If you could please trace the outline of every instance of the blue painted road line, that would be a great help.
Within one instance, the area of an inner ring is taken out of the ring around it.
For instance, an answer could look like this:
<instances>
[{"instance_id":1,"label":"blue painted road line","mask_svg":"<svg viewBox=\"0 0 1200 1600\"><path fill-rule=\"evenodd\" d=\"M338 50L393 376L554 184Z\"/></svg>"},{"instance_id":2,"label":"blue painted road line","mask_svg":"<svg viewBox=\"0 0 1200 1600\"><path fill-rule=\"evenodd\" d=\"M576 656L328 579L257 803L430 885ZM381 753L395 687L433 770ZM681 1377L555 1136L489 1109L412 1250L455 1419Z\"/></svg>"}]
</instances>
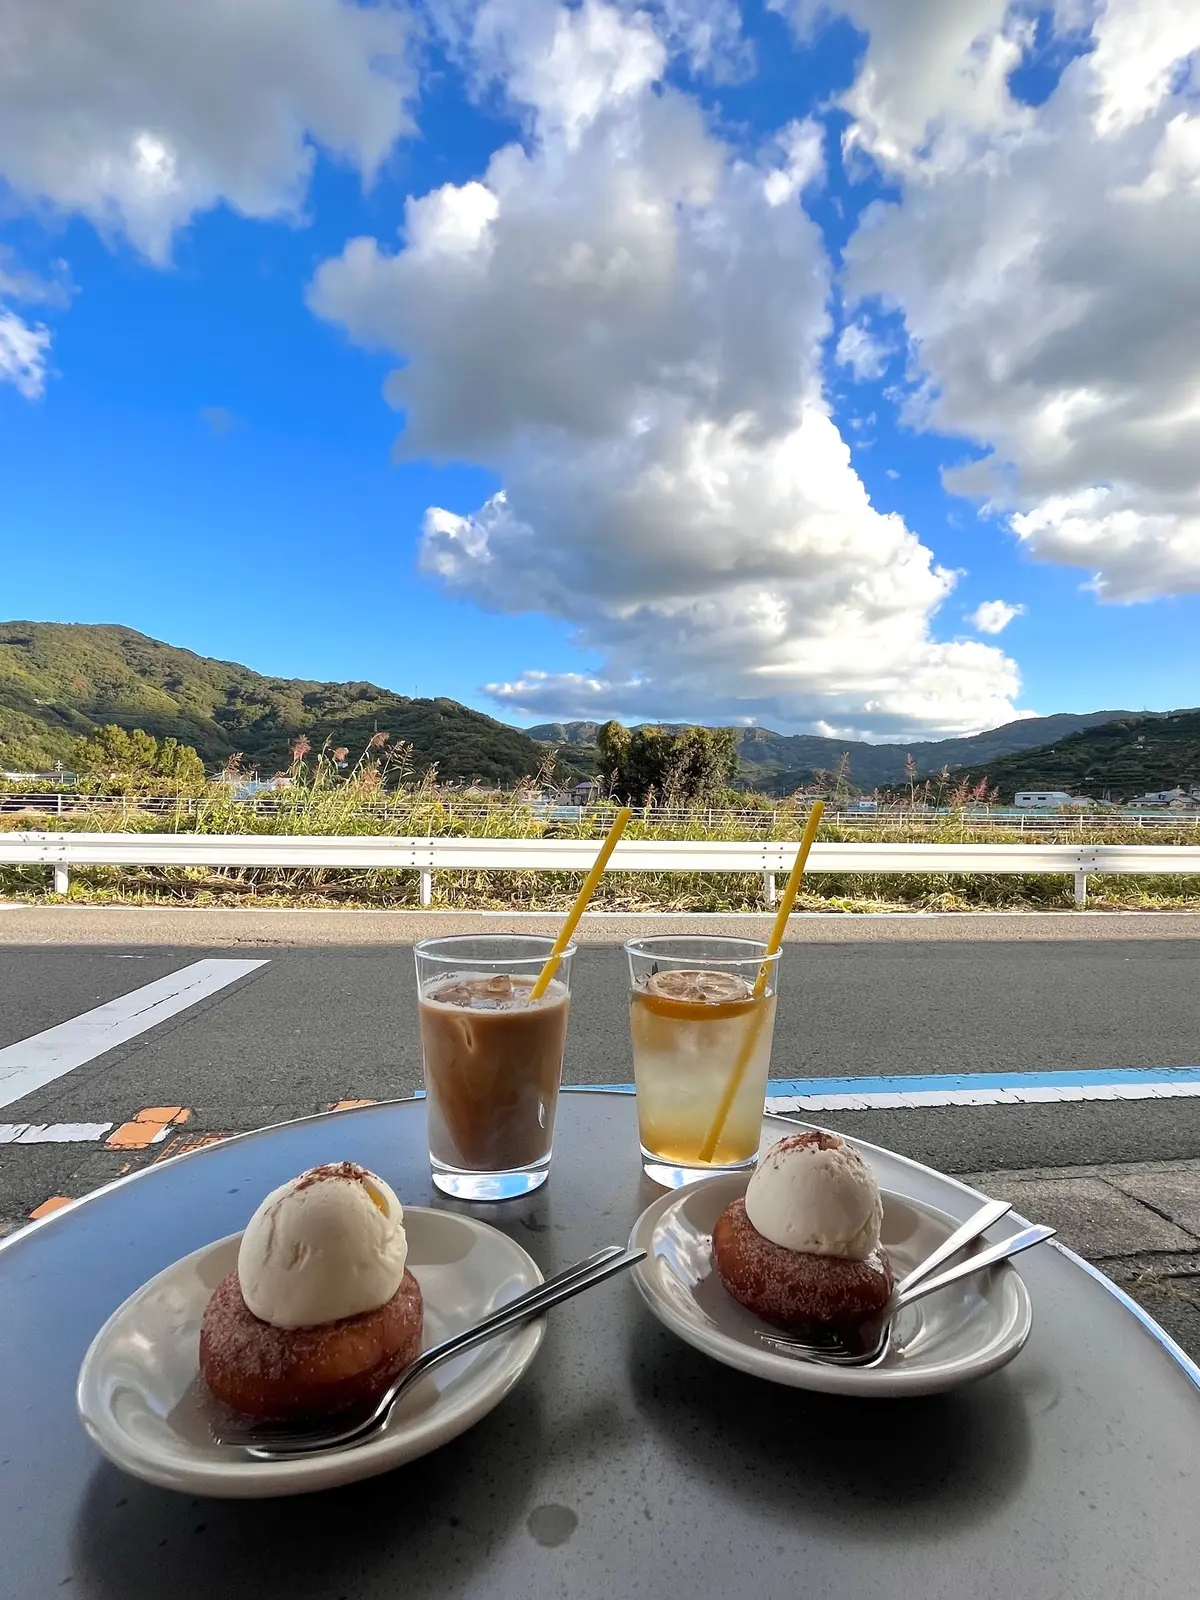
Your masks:
<instances>
[{"instance_id":1,"label":"blue painted road line","mask_svg":"<svg viewBox=\"0 0 1200 1600\"><path fill-rule=\"evenodd\" d=\"M1018 1073L997 1073L773 1079L768 1085L767 1105L771 1111L817 1111L874 1109L906 1109L951 1106L1002 1105L1190 1097L1200 1097L1200 1066L1168 1068L1072 1069ZM632 1084L605 1085L614 1090L632 1091Z\"/></svg>"}]
</instances>

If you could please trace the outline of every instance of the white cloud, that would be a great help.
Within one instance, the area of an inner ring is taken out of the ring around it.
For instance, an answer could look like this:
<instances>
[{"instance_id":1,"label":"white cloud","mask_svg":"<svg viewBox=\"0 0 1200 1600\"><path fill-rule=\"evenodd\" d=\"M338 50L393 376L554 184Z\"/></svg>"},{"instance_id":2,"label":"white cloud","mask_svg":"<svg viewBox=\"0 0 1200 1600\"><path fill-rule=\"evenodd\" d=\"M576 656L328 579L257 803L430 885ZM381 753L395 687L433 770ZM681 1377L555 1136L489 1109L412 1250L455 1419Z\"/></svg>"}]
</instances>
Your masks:
<instances>
[{"instance_id":1,"label":"white cloud","mask_svg":"<svg viewBox=\"0 0 1200 1600\"><path fill-rule=\"evenodd\" d=\"M991 635L999 634L1016 618L1026 614L1026 607L1022 604L1011 604L999 599L982 602L968 618L970 622L978 631Z\"/></svg>"},{"instance_id":2,"label":"white cloud","mask_svg":"<svg viewBox=\"0 0 1200 1600\"><path fill-rule=\"evenodd\" d=\"M340 0L59 0L52 4L0 0L0 173L19 197L84 215L106 231L123 231L145 255L162 262L169 254L172 233L197 213L225 201L248 217L296 216L303 204L316 143L371 178L408 124L405 101L409 75L402 63L410 25L392 0L371 7Z\"/></svg>"},{"instance_id":3,"label":"white cloud","mask_svg":"<svg viewBox=\"0 0 1200 1600\"><path fill-rule=\"evenodd\" d=\"M570 149L603 111L613 110L635 98L663 74L668 50L644 12L627 17L609 5L587 3L573 11L530 0L485 0L475 13L470 41L478 71L503 84L514 102L535 111L539 133L560 136Z\"/></svg>"},{"instance_id":4,"label":"white cloud","mask_svg":"<svg viewBox=\"0 0 1200 1600\"><path fill-rule=\"evenodd\" d=\"M886 368L890 352L888 347L876 339L869 328L861 322L852 322L844 326L837 341L835 356L837 363L852 368L856 381L868 381L878 379Z\"/></svg>"},{"instance_id":5,"label":"white cloud","mask_svg":"<svg viewBox=\"0 0 1200 1600\"><path fill-rule=\"evenodd\" d=\"M47 358L51 340L49 332L44 325L30 326L17 313L0 304L0 382L10 382L27 399L39 399L44 391Z\"/></svg>"},{"instance_id":6,"label":"white cloud","mask_svg":"<svg viewBox=\"0 0 1200 1600\"><path fill-rule=\"evenodd\" d=\"M779 163L767 172L762 193L770 206L779 206L794 200L810 186L823 179L825 170L823 142L821 126L809 119L791 121L775 136L773 154L778 153Z\"/></svg>"},{"instance_id":7,"label":"white cloud","mask_svg":"<svg viewBox=\"0 0 1200 1600\"><path fill-rule=\"evenodd\" d=\"M55 263L53 278L45 278L22 267L11 248L0 244L0 383L9 382L27 399L39 399L44 393L51 334L44 324L31 324L7 302L59 307L68 304L72 290L65 263Z\"/></svg>"},{"instance_id":8,"label":"white cloud","mask_svg":"<svg viewBox=\"0 0 1200 1600\"><path fill-rule=\"evenodd\" d=\"M664 37L673 56L683 56L694 73L708 76L719 82L738 81L751 74L755 64L755 49L742 33L742 18L736 0L655 0L647 8L661 17Z\"/></svg>"},{"instance_id":9,"label":"white cloud","mask_svg":"<svg viewBox=\"0 0 1200 1600\"><path fill-rule=\"evenodd\" d=\"M1200 45L1196 0L1109 0L1096 33L1096 46L1089 64L1097 91L1093 123L1100 135L1118 135L1156 112L1170 94L1180 66Z\"/></svg>"},{"instance_id":10,"label":"white cloud","mask_svg":"<svg viewBox=\"0 0 1200 1600\"><path fill-rule=\"evenodd\" d=\"M772 0L773 8L786 13L803 36L831 13L846 15L871 41L858 79L840 102L853 118L844 140L847 151L859 150L888 167L901 171L936 170L947 164L956 166L998 136L1017 133L1029 124L1029 112L1014 101L1008 87L1007 76L1020 59L1030 23L1007 0L803 0Z\"/></svg>"},{"instance_id":11,"label":"white cloud","mask_svg":"<svg viewBox=\"0 0 1200 1600\"><path fill-rule=\"evenodd\" d=\"M1035 558L1084 568L1102 600L1129 601L1200 590L1200 187L1200 128L1187 58L1200 48L1200 8L1189 0L1108 0L1093 10L1091 50L1073 60L1044 106L996 117L983 143L978 117L961 124L933 83L927 101L911 106L905 127L926 130L942 119L931 157L892 134L903 199L871 208L847 250L849 295L875 297L903 312L921 385L908 401L908 420L972 438L991 454L946 476L947 486L1007 515L1025 550ZM867 50L862 76L894 74L894 40L882 21ZM961 29L934 0L904 9L905 20L944 28L944 40L961 42ZM875 135L876 118L856 133L860 143L889 160ZM994 8L992 30L1015 28Z\"/></svg>"},{"instance_id":12,"label":"white cloud","mask_svg":"<svg viewBox=\"0 0 1200 1600\"><path fill-rule=\"evenodd\" d=\"M505 86L526 120L529 141L496 152L480 179L410 199L398 249L357 238L315 275L311 305L361 342L387 347L404 359L386 392L405 417L400 453L477 462L497 472L505 489L470 516L435 507L426 516L421 565L448 592L502 612L538 611L569 621L577 644L601 663L594 671L554 674L536 668L491 692L513 712L758 719L802 725L825 718L846 730L885 734L977 728L1011 718L1017 671L998 649L978 642L938 643L930 623L955 582L900 519L874 510L822 399L821 356L828 330L828 258L797 194L820 174L820 139L810 124L789 125L757 161L738 157L709 131L695 102L661 81L667 54L648 17L588 0L576 10L522 0L516 27L512 0L487 0L465 45L482 74Z\"/></svg>"},{"instance_id":13,"label":"white cloud","mask_svg":"<svg viewBox=\"0 0 1200 1600\"><path fill-rule=\"evenodd\" d=\"M69 303L73 290L67 265L60 260L52 264L53 276L49 278L38 274L21 265L15 253L10 247L0 244L0 299L15 300L23 303L62 307Z\"/></svg>"}]
</instances>

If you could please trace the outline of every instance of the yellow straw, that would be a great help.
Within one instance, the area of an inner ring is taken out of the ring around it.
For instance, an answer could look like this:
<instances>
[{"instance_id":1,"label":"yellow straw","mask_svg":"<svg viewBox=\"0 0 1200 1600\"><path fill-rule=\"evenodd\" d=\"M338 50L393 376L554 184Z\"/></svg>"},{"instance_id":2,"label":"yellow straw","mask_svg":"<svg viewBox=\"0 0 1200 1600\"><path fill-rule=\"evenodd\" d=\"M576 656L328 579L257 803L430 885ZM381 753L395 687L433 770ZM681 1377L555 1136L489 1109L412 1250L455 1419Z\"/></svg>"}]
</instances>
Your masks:
<instances>
[{"instance_id":1,"label":"yellow straw","mask_svg":"<svg viewBox=\"0 0 1200 1600\"><path fill-rule=\"evenodd\" d=\"M813 806L767 942L764 961L760 968L752 993L757 998L763 995L769 975L769 959L779 951L805 868L823 814L823 802L817 801ZM756 1010L726 1086L719 1106L699 1153L699 1161L712 1161L734 1101L739 1090L765 1018L765 1006Z\"/></svg>"},{"instance_id":2,"label":"yellow straw","mask_svg":"<svg viewBox=\"0 0 1200 1600\"><path fill-rule=\"evenodd\" d=\"M540 999L548 987L564 952L593 894L603 872L632 815L630 807L624 807L619 811L578 895L562 927L550 954L530 993L530 1002Z\"/></svg>"}]
</instances>

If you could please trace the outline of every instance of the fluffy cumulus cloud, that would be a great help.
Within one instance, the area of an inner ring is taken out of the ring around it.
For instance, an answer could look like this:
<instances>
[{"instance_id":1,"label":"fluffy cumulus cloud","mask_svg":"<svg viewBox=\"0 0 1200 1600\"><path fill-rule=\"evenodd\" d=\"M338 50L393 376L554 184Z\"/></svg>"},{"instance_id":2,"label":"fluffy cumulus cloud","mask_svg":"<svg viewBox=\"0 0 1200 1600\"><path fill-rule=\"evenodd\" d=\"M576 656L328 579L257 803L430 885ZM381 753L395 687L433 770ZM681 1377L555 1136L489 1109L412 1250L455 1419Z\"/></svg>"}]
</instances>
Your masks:
<instances>
[{"instance_id":1,"label":"fluffy cumulus cloud","mask_svg":"<svg viewBox=\"0 0 1200 1600\"><path fill-rule=\"evenodd\" d=\"M831 14L845 15L870 39L857 79L841 102L853 119L843 141L848 152L858 151L902 173L958 164L970 154L1030 126L1030 113L1013 99L1007 78L1021 60L1031 29L1026 8L1010 8L1008 0L798 0L773 0L773 8L788 15L801 35L807 37Z\"/></svg>"},{"instance_id":2,"label":"fluffy cumulus cloud","mask_svg":"<svg viewBox=\"0 0 1200 1600\"><path fill-rule=\"evenodd\" d=\"M19 196L83 214L104 229L123 231L148 257L165 259L174 229L222 199L249 217L296 214L303 202L315 141L370 176L407 125L402 61L409 26L390 0L369 7L342 0L60 0L53 4L0 0L0 175Z\"/></svg>"},{"instance_id":3,"label":"fluffy cumulus cloud","mask_svg":"<svg viewBox=\"0 0 1200 1600\"><path fill-rule=\"evenodd\" d=\"M982 602L971 615L968 620L980 632L993 635L1001 632L1016 618L1026 614L1026 607L1021 604L1014 604L998 599Z\"/></svg>"},{"instance_id":4,"label":"fluffy cumulus cloud","mask_svg":"<svg viewBox=\"0 0 1200 1600\"><path fill-rule=\"evenodd\" d=\"M842 6L870 35L857 81L845 104L854 117L846 142L877 161L900 185L900 200L871 208L847 252L850 297L877 298L905 318L915 381L908 403L908 420L971 438L984 456L946 475L947 486L1006 516L1024 551L1036 559L1083 569L1100 599L1123 602L1200 591L1200 37L1200 7L1192 0L1101 0L1058 7L1060 26L1083 26L1079 47L1048 98L1037 108L1016 103L1002 73L1032 41L1024 8L970 0L919 0L897 9L880 0L849 0ZM928 63L913 75L897 74L906 46L894 36L901 16L931 43ZM963 83L978 85L964 102Z\"/></svg>"},{"instance_id":5,"label":"fluffy cumulus cloud","mask_svg":"<svg viewBox=\"0 0 1200 1600\"><path fill-rule=\"evenodd\" d=\"M902 520L873 508L822 397L822 348L828 336L829 259L800 199L823 170L819 128L791 123L754 155L736 154L712 133L694 100L664 82L671 44L664 12L623 11L596 0L571 8L527 0L484 0L462 42L479 75L501 85L526 123L526 138L497 151L479 178L409 199L400 240L355 239L316 273L311 306L359 340L403 357L387 393L406 420L398 453L480 463L496 472L504 489L472 513L431 508L422 540L421 566L449 593L510 614L534 610L567 620L596 669L563 675L531 670L490 692L511 710L538 715L600 714L759 719L872 733L977 728L1011 717L1017 671L997 648L977 642L938 643L930 623L955 582Z\"/></svg>"}]
</instances>

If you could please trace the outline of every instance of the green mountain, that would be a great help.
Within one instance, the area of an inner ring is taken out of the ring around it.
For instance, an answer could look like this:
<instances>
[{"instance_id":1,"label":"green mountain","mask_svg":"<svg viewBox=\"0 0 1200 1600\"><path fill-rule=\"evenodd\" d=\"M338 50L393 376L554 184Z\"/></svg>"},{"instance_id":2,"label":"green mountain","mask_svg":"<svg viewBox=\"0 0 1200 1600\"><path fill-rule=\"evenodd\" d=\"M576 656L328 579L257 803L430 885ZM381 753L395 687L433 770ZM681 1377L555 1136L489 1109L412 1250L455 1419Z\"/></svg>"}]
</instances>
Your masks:
<instances>
[{"instance_id":1,"label":"green mountain","mask_svg":"<svg viewBox=\"0 0 1200 1600\"><path fill-rule=\"evenodd\" d=\"M948 767L974 767L1017 752L1051 744L1062 736L1134 715L1123 711L1102 711L1084 714L1065 713L1021 719L973 736L898 744L873 744L808 735L785 735L760 727L738 727L739 778L747 787L783 795L810 782L816 769L832 770L848 754L850 781L862 791L904 781L907 757L911 753L920 777L931 776ZM548 744L565 745L580 764L593 755L598 724L593 721L542 724L525 730L532 739Z\"/></svg>"},{"instance_id":2,"label":"green mountain","mask_svg":"<svg viewBox=\"0 0 1200 1600\"><path fill-rule=\"evenodd\" d=\"M1147 792L1200 783L1200 710L1192 709L1150 716L1126 715L1100 726L1076 732L1048 746L983 761L970 767L972 777L986 776L1003 801L1011 801L1018 790L1056 790L1097 799L1129 800Z\"/></svg>"},{"instance_id":3,"label":"green mountain","mask_svg":"<svg viewBox=\"0 0 1200 1600\"><path fill-rule=\"evenodd\" d=\"M196 655L118 625L0 622L0 769L30 770L69 761L72 739L107 723L174 738L195 747L210 769L241 752L246 766L268 774L287 766L294 741L303 734L318 748L328 739L357 755L376 730L411 743L418 770L436 762L440 778L510 785L536 772L548 752L526 734L448 699L413 699L366 682L335 684L263 676L245 667Z\"/></svg>"},{"instance_id":4,"label":"green mountain","mask_svg":"<svg viewBox=\"0 0 1200 1600\"><path fill-rule=\"evenodd\" d=\"M377 730L412 744L417 769L436 763L442 779L511 785L536 772L552 745L564 747L559 779L595 771L597 723L585 721L515 729L448 699L415 699L363 682L337 684L269 677L162 643L120 625L0 622L0 769L29 770L69 761L73 739L109 722L192 744L210 769L240 752L247 767L269 774L287 765L292 744L302 735L318 748L327 740L357 753ZM904 781L906 756L910 751L922 777L950 768L988 777L1006 799L1018 788L1054 788L1101 797L1106 790L1121 797L1200 778L1200 710L1153 715L1103 711L1020 720L969 738L887 745L776 733L762 728L737 728L740 779L748 786L784 794L809 781L815 767L830 769L848 752L851 782L864 790Z\"/></svg>"}]
</instances>

